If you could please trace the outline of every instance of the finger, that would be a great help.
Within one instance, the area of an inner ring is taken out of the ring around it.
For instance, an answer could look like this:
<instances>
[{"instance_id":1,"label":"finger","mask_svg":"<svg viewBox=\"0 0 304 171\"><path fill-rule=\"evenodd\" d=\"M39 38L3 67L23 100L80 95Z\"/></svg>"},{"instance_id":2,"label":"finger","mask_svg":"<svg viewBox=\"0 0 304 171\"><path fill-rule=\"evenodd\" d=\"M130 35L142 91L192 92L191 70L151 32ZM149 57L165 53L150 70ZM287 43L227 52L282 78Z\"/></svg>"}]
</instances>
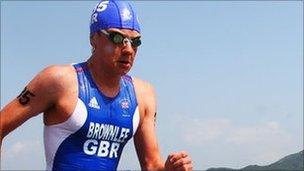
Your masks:
<instances>
[{"instance_id":1,"label":"finger","mask_svg":"<svg viewBox=\"0 0 304 171\"><path fill-rule=\"evenodd\" d=\"M173 157L177 155L177 153L173 153L175 152L171 153L172 154L168 155L168 160L172 163L173 163L172 160Z\"/></svg>"},{"instance_id":2,"label":"finger","mask_svg":"<svg viewBox=\"0 0 304 171\"><path fill-rule=\"evenodd\" d=\"M178 154L175 152L173 152L169 155L168 156L169 159Z\"/></svg>"},{"instance_id":3,"label":"finger","mask_svg":"<svg viewBox=\"0 0 304 171\"><path fill-rule=\"evenodd\" d=\"M180 152L184 158L188 156L188 153L186 151L182 151Z\"/></svg>"},{"instance_id":4,"label":"finger","mask_svg":"<svg viewBox=\"0 0 304 171\"><path fill-rule=\"evenodd\" d=\"M173 163L174 168L182 167L184 165L191 164L192 162L191 158L189 156L185 158L182 158Z\"/></svg>"},{"instance_id":5,"label":"finger","mask_svg":"<svg viewBox=\"0 0 304 171\"><path fill-rule=\"evenodd\" d=\"M174 163L175 162L180 159L183 158L187 157L189 155L185 152L180 152L176 153L171 153L175 155L172 155L171 159L170 157L170 162Z\"/></svg>"}]
</instances>

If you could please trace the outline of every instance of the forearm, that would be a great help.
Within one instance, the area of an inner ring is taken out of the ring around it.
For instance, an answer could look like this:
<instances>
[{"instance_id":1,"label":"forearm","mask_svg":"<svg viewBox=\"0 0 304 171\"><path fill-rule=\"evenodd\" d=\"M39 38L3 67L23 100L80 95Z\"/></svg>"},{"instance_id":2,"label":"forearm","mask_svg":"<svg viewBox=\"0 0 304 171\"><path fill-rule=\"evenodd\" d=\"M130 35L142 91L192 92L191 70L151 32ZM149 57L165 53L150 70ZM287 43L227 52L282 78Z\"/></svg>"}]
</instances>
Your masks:
<instances>
[{"instance_id":1,"label":"forearm","mask_svg":"<svg viewBox=\"0 0 304 171\"><path fill-rule=\"evenodd\" d=\"M145 165L144 163L141 169L145 171L165 171L165 167L164 162L160 161L147 161L146 163L145 161Z\"/></svg>"},{"instance_id":2,"label":"forearm","mask_svg":"<svg viewBox=\"0 0 304 171\"><path fill-rule=\"evenodd\" d=\"M18 127L32 116L30 115L23 114L26 113L28 111L27 107L20 107L20 106L16 100L14 100L2 109L1 111L0 130L1 128L0 137L2 141L11 131L12 131Z\"/></svg>"}]
</instances>

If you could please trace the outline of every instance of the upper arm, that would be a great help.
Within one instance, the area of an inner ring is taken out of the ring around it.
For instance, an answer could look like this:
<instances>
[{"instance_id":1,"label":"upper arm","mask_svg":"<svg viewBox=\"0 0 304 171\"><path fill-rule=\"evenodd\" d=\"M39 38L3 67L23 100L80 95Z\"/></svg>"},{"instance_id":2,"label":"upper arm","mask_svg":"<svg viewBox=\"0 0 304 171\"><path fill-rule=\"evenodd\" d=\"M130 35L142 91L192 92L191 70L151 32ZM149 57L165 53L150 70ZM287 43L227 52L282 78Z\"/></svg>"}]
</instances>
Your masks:
<instances>
[{"instance_id":1,"label":"upper arm","mask_svg":"<svg viewBox=\"0 0 304 171\"><path fill-rule=\"evenodd\" d=\"M0 122L1 128L0 136L1 140L10 132L19 126L27 120L32 117L46 110L54 105L59 95L60 91L62 85L61 80L62 77L60 72L60 67L56 66L50 66L43 70L33 78L22 92L14 99L4 107L1 111L1 118Z\"/></svg>"},{"instance_id":2,"label":"upper arm","mask_svg":"<svg viewBox=\"0 0 304 171\"><path fill-rule=\"evenodd\" d=\"M139 106L140 116L140 120L138 128L136 133L134 137L134 142L137 153L142 169L147 170L159 170L163 167L163 163L161 158L158 144L156 134L155 124L156 106L156 97L154 89L149 83L136 79L134 79L134 83L138 102Z\"/></svg>"}]
</instances>

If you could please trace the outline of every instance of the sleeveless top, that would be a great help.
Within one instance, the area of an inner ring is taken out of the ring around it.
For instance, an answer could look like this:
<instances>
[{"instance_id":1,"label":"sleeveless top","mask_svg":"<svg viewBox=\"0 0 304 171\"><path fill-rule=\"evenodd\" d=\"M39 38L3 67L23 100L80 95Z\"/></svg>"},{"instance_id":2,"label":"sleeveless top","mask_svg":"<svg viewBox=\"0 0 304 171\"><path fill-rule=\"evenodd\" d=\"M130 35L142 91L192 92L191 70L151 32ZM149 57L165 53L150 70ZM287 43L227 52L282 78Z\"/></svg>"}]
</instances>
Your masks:
<instances>
[{"instance_id":1,"label":"sleeveless top","mask_svg":"<svg viewBox=\"0 0 304 171\"><path fill-rule=\"evenodd\" d=\"M44 141L47 169L48 170L116 170L125 144L134 136L139 122L139 112L133 82L131 77L126 75L121 77L120 84L120 91L115 97L111 98L106 96L100 91L94 82L87 66L86 62L73 65L77 73L78 83L78 101L73 113L65 122L48 126L44 126Z\"/></svg>"}]
</instances>

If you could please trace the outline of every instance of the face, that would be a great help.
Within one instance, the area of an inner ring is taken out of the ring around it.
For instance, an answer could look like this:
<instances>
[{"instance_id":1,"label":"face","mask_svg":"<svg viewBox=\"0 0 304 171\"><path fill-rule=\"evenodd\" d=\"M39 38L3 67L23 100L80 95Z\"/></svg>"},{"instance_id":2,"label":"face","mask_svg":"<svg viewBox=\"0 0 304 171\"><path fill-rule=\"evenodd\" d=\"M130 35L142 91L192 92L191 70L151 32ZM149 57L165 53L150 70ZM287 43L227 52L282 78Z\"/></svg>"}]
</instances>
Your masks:
<instances>
[{"instance_id":1,"label":"face","mask_svg":"<svg viewBox=\"0 0 304 171\"><path fill-rule=\"evenodd\" d=\"M104 34L106 33L99 32L94 35L92 42L92 44L95 48L94 55L96 59L95 60L102 68L104 70L108 70L105 72L116 74L123 75L130 71L131 67L132 68L135 57L138 48L133 45L133 47L130 41L126 39L124 39L123 43L119 44L115 44L114 42L109 39L109 35ZM127 29L123 29L111 28L105 31L108 33L119 33L125 37L132 40L132 39L140 37L140 34L136 31Z\"/></svg>"}]
</instances>

